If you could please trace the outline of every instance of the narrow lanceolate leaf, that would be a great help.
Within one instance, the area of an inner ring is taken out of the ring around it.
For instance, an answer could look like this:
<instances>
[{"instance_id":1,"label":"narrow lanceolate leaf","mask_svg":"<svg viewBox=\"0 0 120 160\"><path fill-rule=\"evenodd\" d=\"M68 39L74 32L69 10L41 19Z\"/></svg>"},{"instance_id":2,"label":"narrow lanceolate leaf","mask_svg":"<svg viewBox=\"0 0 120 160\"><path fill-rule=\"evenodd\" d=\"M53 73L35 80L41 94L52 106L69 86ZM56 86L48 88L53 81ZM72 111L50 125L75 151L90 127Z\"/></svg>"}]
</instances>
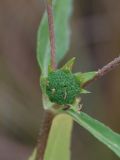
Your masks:
<instances>
[{"instance_id":1,"label":"narrow lanceolate leaf","mask_svg":"<svg viewBox=\"0 0 120 160\"><path fill-rule=\"evenodd\" d=\"M51 129L49 136L48 142L47 144L47 148L46 148L44 160L70 160L70 145L71 139L72 123L72 118L69 116L65 114L61 114L57 116L56 116L54 120L53 121Z\"/></svg>"},{"instance_id":2,"label":"narrow lanceolate leaf","mask_svg":"<svg viewBox=\"0 0 120 160\"><path fill-rule=\"evenodd\" d=\"M82 112L78 113L72 110L70 110L66 112L70 115L71 115L76 122L86 129L95 137L100 141L110 148L119 158L120 156L120 135L116 133L106 126L100 122L94 119L86 114Z\"/></svg>"},{"instance_id":3,"label":"narrow lanceolate leaf","mask_svg":"<svg viewBox=\"0 0 120 160\"><path fill-rule=\"evenodd\" d=\"M80 82L81 86L82 86L92 80L96 77L97 73L96 71L92 71L94 72L89 72L83 73L79 72L81 73L76 73L75 75L79 82Z\"/></svg>"},{"instance_id":4,"label":"narrow lanceolate leaf","mask_svg":"<svg viewBox=\"0 0 120 160\"><path fill-rule=\"evenodd\" d=\"M57 63L64 57L68 50L69 46L70 35L69 26L69 20L71 15L72 5L72 0L53 0L54 21L55 30L56 48L56 61ZM47 14L45 13L40 24L40 26L38 30L37 41L37 57L38 63L41 69L42 73L42 74L46 76L48 71L48 66L50 63L50 47L49 38L48 25Z\"/></svg>"}]
</instances>

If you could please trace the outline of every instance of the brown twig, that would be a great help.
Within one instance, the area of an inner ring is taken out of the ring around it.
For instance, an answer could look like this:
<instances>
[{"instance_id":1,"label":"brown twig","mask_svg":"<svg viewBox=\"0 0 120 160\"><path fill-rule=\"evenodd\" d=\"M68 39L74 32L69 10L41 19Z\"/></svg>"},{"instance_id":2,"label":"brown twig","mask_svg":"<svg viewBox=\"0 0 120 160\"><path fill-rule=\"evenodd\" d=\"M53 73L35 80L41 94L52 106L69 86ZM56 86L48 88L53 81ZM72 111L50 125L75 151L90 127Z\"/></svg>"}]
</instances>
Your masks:
<instances>
[{"instance_id":1,"label":"brown twig","mask_svg":"<svg viewBox=\"0 0 120 160\"><path fill-rule=\"evenodd\" d=\"M91 80L84 84L83 87L85 87L98 79L102 77L112 70L115 69L119 64L120 66L120 56L118 56L118 57L114 59L114 60L110 62L106 65L100 69L96 72L96 76Z\"/></svg>"},{"instance_id":2,"label":"brown twig","mask_svg":"<svg viewBox=\"0 0 120 160\"><path fill-rule=\"evenodd\" d=\"M40 135L39 133L38 138L37 153L37 158L35 159L39 160L43 160L44 159L44 155L47 142L50 130L52 123L53 117L54 119L54 114L53 113L49 111L45 111L44 114L42 125L40 131Z\"/></svg>"},{"instance_id":3,"label":"brown twig","mask_svg":"<svg viewBox=\"0 0 120 160\"><path fill-rule=\"evenodd\" d=\"M44 159L44 155L47 142L50 130L52 123L52 121L54 117L54 113L53 113L50 111L45 111L44 113L43 122L41 128L40 133L38 137L37 153L37 155L36 159L38 160L42 160ZM51 65L54 70L56 68L55 57L55 41L54 26L54 21L52 7L52 0L46 0L46 6L48 17L49 30L50 36L50 41L51 55L50 53L51 57Z\"/></svg>"},{"instance_id":4,"label":"brown twig","mask_svg":"<svg viewBox=\"0 0 120 160\"><path fill-rule=\"evenodd\" d=\"M119 65L120 65L120 56L116 58L112 61L106 65L102 68L98 70L97 75L98 79L99 78L103 76L109 72L114 69Z\"/></svg>"},{"instance_id":5,"label":"brown twig","mask_svg":"<svg viewBox=\"0 0 120 160\"><path fill-rule=\"evenodd\" d=\"M50 44L51 48L50 46L51 50L51 65L53 69L56 68L55 57L55 51L56 53L55 44L55 40L54 25L53 11L52 6L52 0L47 0L46 6L47 10L48 18L49 29L50 39Z\"/></svg>"}]
</instances>

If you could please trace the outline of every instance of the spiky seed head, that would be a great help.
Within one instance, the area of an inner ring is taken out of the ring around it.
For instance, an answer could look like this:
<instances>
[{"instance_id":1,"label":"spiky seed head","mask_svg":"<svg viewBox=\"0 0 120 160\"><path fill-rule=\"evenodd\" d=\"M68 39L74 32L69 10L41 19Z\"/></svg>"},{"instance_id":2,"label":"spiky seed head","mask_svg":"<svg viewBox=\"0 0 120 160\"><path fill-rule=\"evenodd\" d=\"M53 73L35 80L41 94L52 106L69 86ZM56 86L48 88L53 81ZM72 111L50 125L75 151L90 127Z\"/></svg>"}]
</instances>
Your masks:
<instances>
[{"instance_id":1,"label":"spiky seed head","mask_svg":"<svg viewBox=\"0 0 120 160\"><path fill-rule=\"evenodd\" d=\"M67 70L57 70L52 72L51 72L48 74L47 81L48 82L46 86L46 92L51 102L53 102L61 105L70 104L74 103L76 97L79 96L80 92L80 84L76 77L71 72Z\"/></svg>"}]
</instances>

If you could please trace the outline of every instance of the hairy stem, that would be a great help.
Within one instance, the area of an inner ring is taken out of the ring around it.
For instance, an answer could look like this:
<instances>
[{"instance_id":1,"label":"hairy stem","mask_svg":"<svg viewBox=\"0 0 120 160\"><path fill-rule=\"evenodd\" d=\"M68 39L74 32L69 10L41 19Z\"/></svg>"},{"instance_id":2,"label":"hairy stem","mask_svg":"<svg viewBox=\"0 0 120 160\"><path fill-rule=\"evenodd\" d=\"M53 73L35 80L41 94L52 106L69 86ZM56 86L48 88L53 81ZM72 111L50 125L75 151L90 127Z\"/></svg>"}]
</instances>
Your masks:
<instances>
[{"instance_id":1,"label":"hairy stem","mask_svg":"<svg viewBox=\"0 0 120 160\"><path fill-rule=\"evenodd\" d=\"M47 10L48 17L49 31L50 37L50 41L51 55L51 65L53 69L56 68L55 55L56 50L55 49L55 40L54 25L53 11L52 6L52 0L47 0L46 6Z\"/></svg>"},{"instance_id":2,"label":"hairy stem","mask_svg":"<svg viewBox=\"0 0 120 160\"><path fill-rule=\"evenodd\" d=\"M54 119L54 114L52 112L48 111L47 111L43 113L45 114L44 115L42 124L39 135L38 136L37 154L37 160L43 160L44 159L44 155L47 142L49 134L49 133L52 123L53 117Z\"/></svg>"},{"instance_id":3,"label":"hairy stem","mask_svg":"<svg viewBox=\"0 0 120 160\"><path fill-rule=\"evenodd\" d=\"M37 154L37 160L42 160L44 159L44 155L46 147L49 134L52 123L52 121L54 117L54 113L53 113L50 111L44 111L43 123L42 124L39 136L38 137ZM51 66L54 70L56 68L55 55L55 40L54 25L54 21L52 7L52 0L46 0L46 6L48 17L48 22L49 28L50 40L51 56L50 60L51 58Z\"/></svg>"},{"instance_id":4,"label":"hairy stem","mask_svg":"<svg viewBox=\"0 0 120 160\"><path fill-rule=\"evenodd\" d=\"M114 59L114 60L110 62L106 65L100 69L96 72L96 76L91 80L86 83L85 83L83 87L85 87L98 79L102 77L108 73L112 70L116 68L116 67L120 65L120 56L118 56L118 57Z\"/></svg>"},{"instance_id":5,"label":"hairy stem","mask_svg":"<svg viewBox=\"0 0 120 160\"><path fill-rule=\"evenodd\" d=\"M120 56L116 58L112 61L106 65L102 68L98 70L96 78L99 78L103 76L109 72L114 69L119 65L120 65Z\"/></svg>"}]
</instances>

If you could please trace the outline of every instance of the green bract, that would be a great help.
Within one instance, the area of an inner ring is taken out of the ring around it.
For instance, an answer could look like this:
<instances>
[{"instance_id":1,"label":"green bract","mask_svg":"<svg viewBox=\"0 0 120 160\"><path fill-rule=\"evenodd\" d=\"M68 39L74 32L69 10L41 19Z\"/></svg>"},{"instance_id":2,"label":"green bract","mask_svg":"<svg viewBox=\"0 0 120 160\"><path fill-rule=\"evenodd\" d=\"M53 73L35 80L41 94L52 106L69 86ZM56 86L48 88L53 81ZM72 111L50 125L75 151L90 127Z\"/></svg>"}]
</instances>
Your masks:
<instances>
[{"instance_id":1,"label":"green bract","mask_svg":"<svg viewBox=\"0 0 120 160\"><path fill-rule=\"evenodd\" d=\"M53 107L53 104L66 105L66 104L70 106L78 106L79 103L78 98L79 95L89 93L88 91L87 91L83 88L84 84L90 81L96 76L96 72L92 72L82 73L78 72L73 74L72 72L72 68L75 61L75 57L74 57L68 61L62 68L55 70L49 64L48 71L48 76L46 77L41 77L41 85L43 93L43 101L44 107L45 109L49 109Z\"/></svg>"},{"instance_id":2,"label":"green bract","mask_svg":"<svg viewBox=\"0 0 120 160\"><path fill-rule=\"evenodd\" d=\"M83 86L84 84L88 82L93 78L95 77L96 73L96 72L78 73L73 74L72 72L72 68L75 61L75 57L74 57L68 61L62 68L57 70L53 70L53 67L52 69L50 65L48 68L48 76L46 77L41 77L41 85L44 97L44 102L47 102L47 107L45 108L49 109L47 108L51 109L54 103L61 105L66 105L66 104L70 106L73 105L78 106L78 97L81 93L82 94L90 93L84 89ZM48 106L48 101L50 105L49 108ZM46 104L44 105L46 106Z\"/></svg>"},{"instance_id":3,"label":"green bract","mask_svg":"<svg viewBox=\"0 0 120 160\"><path fill-rule=\"evenodd\" d=\"M73 104L75 100L75 98L79 96L80 92L80 84L76 77L74 77L76 76L69 71L67 70L55 70L57 71L50 72L48 75L46 83L46 92L51 102L54 102L61 105L68 104Z\"/></svg>"}]
</instances>

